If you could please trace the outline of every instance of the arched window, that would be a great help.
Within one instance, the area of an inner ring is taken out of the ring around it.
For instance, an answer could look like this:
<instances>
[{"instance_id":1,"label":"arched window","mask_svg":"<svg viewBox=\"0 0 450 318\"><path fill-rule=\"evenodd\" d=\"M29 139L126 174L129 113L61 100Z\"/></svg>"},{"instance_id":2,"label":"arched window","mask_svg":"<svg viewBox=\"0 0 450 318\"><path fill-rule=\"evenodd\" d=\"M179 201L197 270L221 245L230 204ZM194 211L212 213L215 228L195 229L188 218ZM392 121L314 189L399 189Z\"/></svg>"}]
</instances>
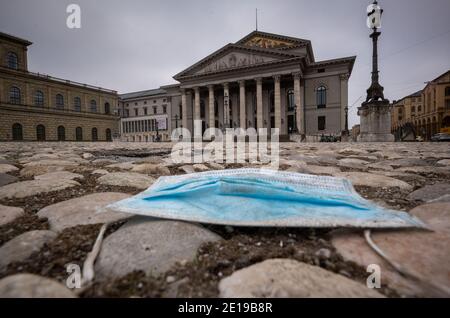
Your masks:
<instances>
[{"instance_id":1,"label":"arched window","mask_svg":"<svg viewBox=\"0 0 450 318\"><path fill-rule=\"evenodd\" d=\"M18 68L18 57L16 53L12 52L8 52L6 58L6 64L8 68L17 70Z\"/></svg>"},{"instance_id":2,"label":"arched window","mask_svg":"<svg viewBox=\"0 0 450 318\"><path fill-rule=\"evenodd\" d=\"M93 112L97 112L97 104L95 100L91 100L90 103L90 111Z\"/></svg>"},{"instance_id":3,"label":"arched window","mask_svg":"<svg viewBox=\"0 0 450 318\"><path fill-rule=\"evenodd\" d=\"M76 134L76 141L81 141L83 140L83 136L82 129L81 127L76 127L75 136Z\"/></svg>"},{"instance_id":4,"label":"arched window","mask_svg":"<svg viewBox=\"0 0 450 318\"><path fill-rule=\"evenodd\" d=\"M56 97L56 108L59 109L63 109L64 107L64 98L62 94L57 94Z\"/></svg>"},{"instance_id":5,"label":"arched window","mask_svg":"<svg viewBox=\"0 0 450 318\"><path fill-rule=\"evenodd\" d=\"M287 91L287 105L288 111L293 111L295 106L295 98L294 91L291 89Z\"/></svg>"},{"instance_id":6,"label":"arched window","mask_svg":"<svg viewBox=\"0 0 450 318\"><path fill-rule=\"evenodd\" d=\"M65 141L65 127L63 126L58 126L57 131L58 142L59 141Z\"/></svg>"},{"instance_id":7,"label":"arched window","mask_svg":"<svg viewBox=\"0 0 450 318\"><path fill-rule=\"evenodd\" d=\"M326 91L326 87L324 86L319 86L316 91L316 97L317 107L320 108L325 108L326 106L326 96L327 98Z\"/></svg>"},{"instance_id":8,"label":"arched window","mask_svg":"<svg viewBox=\"0 0 450 318\"><path fill-rule=\"evenodd\" d=\"M39 124L36 128L36 137L38 141L44 141L46 140L45 127L46 126Z\"/></svg>"},{"instance_id":9,"label":"arched window","mask_svg":"<svg viewBox=\"0 0 450 318\"><path fill-rule=\"evenodd\" d=\"M14 123L12 127L12 137L14 141L24 140L23 139L23 132L22 125L18 123Z\"/></svg>"},{"instance_id":10,"label":"arched window","mask_svg":"<svg viewBox=\"0 0 450 318\"><path fill-rule=\"evenodd\" d=\"M92 128L92 134L91 132L92 136L92 141L98 141L98 135L97 128L93 127L95 128Z\"/></svg>"},{"instance_id":11,"label":"arched window","mask_svg":"<svg viewBox=\"0 0 450 318\"><path fill-rule=\"evenodd\" d=\"M79 112L81 112L81 98L79 97L74 97L74 111Z\"/></svg>"},{"instance_id":12,"label":"arched window","mask_svg":"<svg viewBox=\"0 0 450 318\"><path fill-rule=\"evenodd\" d=\"M34 105L39 107L43 107L44 105L44 95L42 91L38 90L35 92L34 99Z\"/></svg>"},{"instance_id":13,"label":"arched window","mask_svg":"<svg viewBox=\"0 0 450 318\"><path fill-rule=\"evenodd\" d=\"M105 114L110 114L110 105L107 101L104 106L105 108Z\"/></svg>"},{"instance_id":14,"label":"arched window","mask_svg":"<svg viewBox=\"0 0 450 318\"><path fill-rule=\"evenodd\" d=\"M106 129L106 141L112 141L112 138L111 129L107 128L109 129Z\"/></svg>"},{"instance_id":15,"label":"arched window","mask_svg":"<svg viewBox=\"0 0 450 318\"><path fill-rule=\"evenodd\" d=\"M445 88L445 96L450 96L450 86L449 86Z\"/></svg>"},{"instance_id":16,"label":"arched window","mask_svg":"<svg viewBox=\"0 0 450 318\"><path fill-rule=\"evenodd\" d=\"M19 88L15 86L14 86L10 88L9 95L9 99L11 104L21 104L21 93Z\"/></svg>"}]
</instances>

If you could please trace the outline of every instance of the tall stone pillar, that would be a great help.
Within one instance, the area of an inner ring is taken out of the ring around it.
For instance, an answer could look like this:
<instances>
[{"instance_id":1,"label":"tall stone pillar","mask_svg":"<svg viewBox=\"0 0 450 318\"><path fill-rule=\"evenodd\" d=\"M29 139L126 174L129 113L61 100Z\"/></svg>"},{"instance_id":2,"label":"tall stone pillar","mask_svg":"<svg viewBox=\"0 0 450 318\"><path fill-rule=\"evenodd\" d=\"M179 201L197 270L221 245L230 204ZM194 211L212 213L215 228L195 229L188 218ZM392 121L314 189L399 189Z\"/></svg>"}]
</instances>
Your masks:
<instances>
[{"instance_id":1,"label":"tall stone pillar","mask_svg":"<svg viewBox=\"0 0 450 318\"><path fill-rule=\"evenodd\" d=\"M281 110L280 81L281 75L277 75L273 77L274 79L274 97L275 117L275 127L273 128L278 128L280 131L280 135L281 133Z\"/></svg>"},{"instance_id":2,"label":"tall stone pillar","mask_svg":"<svg viewBox=\"0 0 450 318\"><path fill-rule=\"evenodd\" d=\"M229 128L230 126L230 118L229 113L230 115L229 100L229 85L228 83L224 83L223 85L224 91L224 99L223 103L224 107L224 114L223 118L224 122L224 128Z\"/></svg>"},{"instance_id":3,"label":"tall stone pillar","mask_svg":"<svg viewBox=\"0 0 450 318\"><path fill-rule=\"evenodd\" d=\"M187 112L187 107L186 90L184 89L182 89L181 101L182 105L182 115L181 113L182 118L182 122L183 128L188 129L187 118L188 117Z\"/></svg>"},{"instance_id":4,"label":"tall stone pillar","mask_svg":"<svg viewBox=\"0 0 450 318\"><path fill-rule=\"evenodd\" d=\"M245 84L245 80L241 80L240 82L239 80L240 98L240 123L239 127L243 129L246 129L246 99Z\"/></svg>"},{"instance_id":5,"label":"tall stone pillar","mask_svg":"<svg viewBox=\"0 0 450 318\"><path fill-rule=\"evenodd\" d=\"M209 128L215 128L215 118L214 91L214 85L210 85L208 86L209 92Z\"/></svg>"},{"instance_id":6,"label":"tall stone pillar","mask_svg":"<svg viewBox=\"0 0 450 318\"><path fill-rule=\"evenodd\" d=\"M194 120L200 120L200 94L199 87L195 87L194 90Z\"/></svg>"},{"instance_id":7,"label":"tall stone pillar","mask_svg":"<svg viewBox=\"0 0 450 318\"><path fill-rule=\"evenodd\" d=\"M304 100L303 87L301 84L301 73L295 73L293 74L294 80L294 97L296 109L296 121L298 133L302 135L305 135L305 123Z\"/></svg>"},{"instance_id":8,"label":"tall stone pillar","mask_svg":"<svg viewBox=\"0 0 450 318\"><path fill-rule=\"evenodd\" d=\"M259 129L260 128L264 128L263 115L263 110L262 91L262 78L257 78L256 81L256 93L257 119L257 123L256 127Z\"/></svg>"}]
</instances>

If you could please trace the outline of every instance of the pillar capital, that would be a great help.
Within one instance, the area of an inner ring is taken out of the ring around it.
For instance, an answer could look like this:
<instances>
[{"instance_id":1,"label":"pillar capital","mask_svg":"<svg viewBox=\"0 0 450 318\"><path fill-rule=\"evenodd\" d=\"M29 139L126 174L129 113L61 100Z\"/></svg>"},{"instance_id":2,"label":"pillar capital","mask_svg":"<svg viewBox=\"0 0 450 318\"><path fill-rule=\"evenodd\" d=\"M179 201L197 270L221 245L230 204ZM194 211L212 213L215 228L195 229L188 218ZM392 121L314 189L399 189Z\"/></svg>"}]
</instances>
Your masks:
<instances>
[{"instance_id":1,"label":"pillar capital","mask_svg":"<svg viewBox=\"0 0 450 318\"><path fill-rule=\"evenodd\" d=\"M238 82L240 87L245 86L246 81L244 80L239 80Z\"/></svg>"},{"instance_id":2,"label":"pillar capital","mask_svg":"<svg viewBox=\"0 0 450 318\"><path fill-rule=\"evenodd\" d=\"M274 81L279 82L281 78L281 75L275 75L273 76L272 76L274 80Z\"/></svg>"},{"instance_id":3,"label":"pillar capital","mask_svg":"<svg viewBox=\"0 0 450 318\"><path fill-rule=\"evenodd\" d=\"M341 81L345 81L349 79L349 77L350 77L348 73L343 73L345 74L340 74L339 76Z\"/></svg>"},{"instance_id":4,"label":"pillar capital","mask_svg":"<svg viewBox=\"0 0 450 318\"><path fill-rule=\"evenodd\" d=\"M257 77L259 78L255 78L256 83L259 85L263 84L262 83L262 77Z\"/></svg>"},{"instance_id":5,"label":"pillar capital","mask_svg":"<svg viewBox=\"0 0 450 318\"><path fill-rule=\"evenodd\" d=\"M225 82L223 83L222 84L225 89L228 89L229 85L229 83L228 82Z\"/></svg>"},{"instance_id":6,"label":"pillar capital","mask_svg":"<svg viewBox=\"0 0 450 318\"><path fill-rule=\"evenodd\" d=\"M302 72L293 72L292 75L295 79L301 79L302 75L303 75Z\"/></svg>"},{"instance_id":7,"label":"pillar capital","mask_svg":"<svg viewBox=\"0 0 450 318\"><path fill-rule=\"evenodd\" d=\"M213 91L214 90L214 86L215 85L211 84L207 86L209 90L209 91Z\"/></svg>"},{"instance_id":8,"label":"pillar capital","mask_svg":"<svg viewBox=\"0 0 450 318\"><path fill-rule=\"evenodd\" d=\"M200 87L197 86L193 88L195 93L199 93Z\"/></svg>"}]
</instances>

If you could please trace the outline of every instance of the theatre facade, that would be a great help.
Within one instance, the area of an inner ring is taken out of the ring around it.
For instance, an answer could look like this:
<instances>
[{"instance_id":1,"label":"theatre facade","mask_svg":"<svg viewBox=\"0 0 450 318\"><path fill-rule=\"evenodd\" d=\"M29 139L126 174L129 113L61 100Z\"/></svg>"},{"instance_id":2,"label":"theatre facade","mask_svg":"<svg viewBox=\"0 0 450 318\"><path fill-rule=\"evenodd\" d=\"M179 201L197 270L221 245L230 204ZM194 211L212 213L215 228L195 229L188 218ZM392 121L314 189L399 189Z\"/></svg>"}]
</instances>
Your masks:
<instances>
[{"instance_id":1,"label":"theatre facade","mask_svg":"<svg viewBox=\"0 0 450 318\"><path fill-rule=\"evenodd\" d=\"M355 56L319 61L315 60L311 41L302 39L258 31L254 31L235 43L228 44L175 75L174 79L180 83L151 90L121 95L120 106L122 115L121 126L121 139L125 141L153 141L159 130L147 122L160 115L169 117L164 128L166 134L179 127L189 128L192 137L194 120L201 121L202 133L208 128L217 128L221 130L228 128L279 128L281 137L288 137L294 135L311 140L322 135L333 135L339 137L346 129L346 113L348 105L348 82L355 60ZM168 112L159 112L159 108L152 106L158 104L158 99L163 100ZM151 96L156 91L158 96Z\"/></svg>"},{"instance_id":2,"label":"theatre facade","mask_svg":"<svg viewBox=\"0 0 450 318\"><path fill-rule=\"evenodd\" d=\"M354 56L322 61L315 61L311 41L286 36L254 31L235 43L228 44L174 76L179 83L180 97L178 107L172 107L172 123L175 118L181 118L180 125L192 131L193 120L201 120L203 132L206 128L279 128L282 136L297 134L304 136L317 136L322 134L341 135L345 128L346 112L348 105L348 82L355 60Z\"/></svg>"}]
</instances>

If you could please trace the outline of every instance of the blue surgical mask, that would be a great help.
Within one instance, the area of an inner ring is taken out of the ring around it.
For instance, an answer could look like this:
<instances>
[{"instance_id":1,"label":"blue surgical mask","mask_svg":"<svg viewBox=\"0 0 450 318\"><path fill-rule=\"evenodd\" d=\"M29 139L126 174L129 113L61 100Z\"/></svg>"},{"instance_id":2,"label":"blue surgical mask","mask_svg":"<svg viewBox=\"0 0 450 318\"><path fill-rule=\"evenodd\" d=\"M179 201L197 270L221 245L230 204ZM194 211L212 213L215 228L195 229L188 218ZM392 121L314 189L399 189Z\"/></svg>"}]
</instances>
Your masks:
<instances>
[{"instance_id":1,"label":"blue surgical mask","mask_svg":"<svg viewBox=\"0 0 450 318\"><path fill-rule=\"evenodd\" d=\"M118 211L147 216L196 222L237 226L298 227L320 227L397 228L426 227L421 221L405 212L388 210L364 199L356 193L349 181L345 179L259 169L237 169L231 170L213 171L175 176L161 177L147 190L133 197L112 204L107 207Z\"/></svg>"}]
</instances>

